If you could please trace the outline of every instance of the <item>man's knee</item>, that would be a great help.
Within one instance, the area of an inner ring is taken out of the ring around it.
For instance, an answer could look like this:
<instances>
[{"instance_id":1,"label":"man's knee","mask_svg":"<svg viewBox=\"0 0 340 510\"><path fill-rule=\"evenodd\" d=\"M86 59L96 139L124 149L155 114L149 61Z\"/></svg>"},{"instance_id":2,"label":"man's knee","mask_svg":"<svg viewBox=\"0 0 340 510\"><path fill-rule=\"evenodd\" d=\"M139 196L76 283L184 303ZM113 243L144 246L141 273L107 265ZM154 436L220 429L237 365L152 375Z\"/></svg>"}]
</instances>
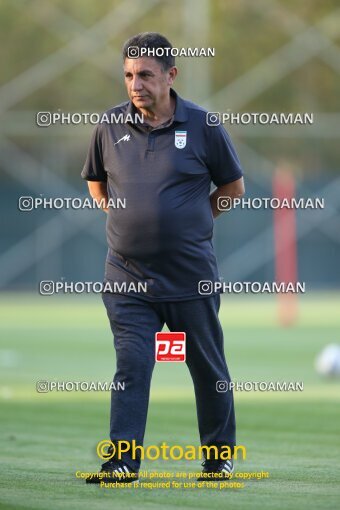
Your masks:
<instances>
[{"instance_id":1,"label":"man's knee","mask_svg":"<svg viewBox=\"0 0 340 510\"><path fill-rule=\"evenodd\" d=\"M153 356L144 352L143 356L139 353L135 353L123 350L118 349L116 350L117 356L117 374L118 372L122 375L137 382L143 382L147 379L151 377L155 363L154 356Z\"/></svg>"}]
</instances>

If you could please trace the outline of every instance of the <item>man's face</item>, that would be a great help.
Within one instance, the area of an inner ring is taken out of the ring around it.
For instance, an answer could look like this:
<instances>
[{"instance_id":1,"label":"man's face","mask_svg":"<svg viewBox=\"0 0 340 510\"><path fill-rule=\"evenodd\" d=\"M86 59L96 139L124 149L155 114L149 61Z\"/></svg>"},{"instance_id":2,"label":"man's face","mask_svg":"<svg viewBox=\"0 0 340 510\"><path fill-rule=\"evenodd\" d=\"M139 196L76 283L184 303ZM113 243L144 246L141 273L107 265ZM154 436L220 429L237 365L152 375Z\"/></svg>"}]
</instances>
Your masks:
<instances>
[{"instance_id":1,"label":"man's face","mask_svg":"<svg viewBox=\"0 0 340 510\"><path fill-rule=\"evenodd\" d=\"M130 99L137 108L142 109L149 109L151 110L159 105L169 97L169 89L172 84L177 73L176 66L164 71L162 65L156 59L148 57L142 57L137 59L126 58L124 64L124 70L125 82L128 94Z\"/></svg>"}]
</instances>

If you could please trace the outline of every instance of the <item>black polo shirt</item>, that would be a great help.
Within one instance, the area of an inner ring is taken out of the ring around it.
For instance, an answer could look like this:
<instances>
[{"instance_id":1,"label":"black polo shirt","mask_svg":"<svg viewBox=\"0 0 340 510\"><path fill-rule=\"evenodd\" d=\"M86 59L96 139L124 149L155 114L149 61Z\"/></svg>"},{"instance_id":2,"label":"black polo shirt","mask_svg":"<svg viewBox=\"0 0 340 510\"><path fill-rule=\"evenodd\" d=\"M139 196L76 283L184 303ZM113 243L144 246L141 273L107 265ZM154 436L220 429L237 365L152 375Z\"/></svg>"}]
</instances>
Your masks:
<instances>
[{"instance_id":1,"label":"black polo shirt","mask_svg":"<svg viewBox=\"0 0 340 510\"><path fill-rule=\"evenodd\" d=\"M107 182L108 195L116 202L118 198L126 201L126 208L109 208L106 227L109 248L104 279L121 284L119 293L132 295L151 301L172 301L202 298L198 291L198 282L202 280L219 280L217 265L212 243L213 219L209 198L211 182L218 186L234 181L242 177L239 160L228 135L222 126L207 126L206 121L206 110L181 98L171 89L170 93L176 100L175 112L171 121L157 128L148 128L142 124L125 123L117 124L98 123L94 131L85 165L81 175L85 180ZM121 112L129 118L137 112L132 102L125 102L107 111L107 115L114 113L117 119ZM148 292L134 291L140 283Z\"/></svg>"}]
</instances>

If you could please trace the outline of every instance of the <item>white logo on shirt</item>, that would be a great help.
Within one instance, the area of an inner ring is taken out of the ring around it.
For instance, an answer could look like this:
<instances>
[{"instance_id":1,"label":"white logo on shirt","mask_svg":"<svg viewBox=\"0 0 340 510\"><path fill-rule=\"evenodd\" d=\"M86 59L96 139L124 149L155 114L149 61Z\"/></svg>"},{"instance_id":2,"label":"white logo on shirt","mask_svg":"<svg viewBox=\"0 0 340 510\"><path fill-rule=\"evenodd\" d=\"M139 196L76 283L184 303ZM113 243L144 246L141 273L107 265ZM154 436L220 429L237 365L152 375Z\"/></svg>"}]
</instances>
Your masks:
<instances>
[{"instance_id":1,"label":"white logo on shirt","mask_svg":"<svg viewBox=\"0 0 340 510\"><path fill-rule=\"evenodd\" d=\"M187 139L187 131L175 131L175 147L179 149L183 149L186 145Z\"/></svg>"},{"instance_id":2,"label":"white logo on shirt","mask_svg":"<svg viewBox=\"0 0 340 510\"><path fill-rule=\"evenodd\" d=\"M126 135L125 135L120 139L116 142L113 144L115 145L122 141L128 141L130 140L130 136L132 135L128 134Z\"/></svg>"}]
</instances>

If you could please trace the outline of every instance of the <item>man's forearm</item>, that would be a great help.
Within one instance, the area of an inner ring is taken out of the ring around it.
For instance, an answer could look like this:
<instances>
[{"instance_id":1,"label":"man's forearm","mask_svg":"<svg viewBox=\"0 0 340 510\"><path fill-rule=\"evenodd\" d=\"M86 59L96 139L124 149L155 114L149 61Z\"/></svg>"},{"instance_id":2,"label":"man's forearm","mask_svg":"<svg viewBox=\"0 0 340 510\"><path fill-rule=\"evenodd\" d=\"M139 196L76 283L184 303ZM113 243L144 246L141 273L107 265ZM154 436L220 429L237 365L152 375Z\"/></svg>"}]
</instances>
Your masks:
<instances>
[{"instance_id":1,"label":"man's forearm","mask_svg":"<svg viewBox=\"0 0 340 510\"><path fill-rule=\"evenodd\" d=\"M105 205L101 208L104 212L108 213L108 208L107 206L108 202L108 198L107 187L106 183L102 182L93 181L89 181L88 184L90 196L99 203Z\"/></svg>"},{"instance_id":2,"label":"man's forearm","mask_svg":"<svg viewBox=\"0 0 340 510\"><path fill-rule=\"evenodd\" d=\"M213 216L215 218L219 216L223 212L230 209L228 208L221 207L222 203L220 203L222 197L230 199L230 208L231 208L233 200L242 196L245 191L243 178L219 187L212 192L210 196L210 200Z\"/></svg>"}]
</instances>

